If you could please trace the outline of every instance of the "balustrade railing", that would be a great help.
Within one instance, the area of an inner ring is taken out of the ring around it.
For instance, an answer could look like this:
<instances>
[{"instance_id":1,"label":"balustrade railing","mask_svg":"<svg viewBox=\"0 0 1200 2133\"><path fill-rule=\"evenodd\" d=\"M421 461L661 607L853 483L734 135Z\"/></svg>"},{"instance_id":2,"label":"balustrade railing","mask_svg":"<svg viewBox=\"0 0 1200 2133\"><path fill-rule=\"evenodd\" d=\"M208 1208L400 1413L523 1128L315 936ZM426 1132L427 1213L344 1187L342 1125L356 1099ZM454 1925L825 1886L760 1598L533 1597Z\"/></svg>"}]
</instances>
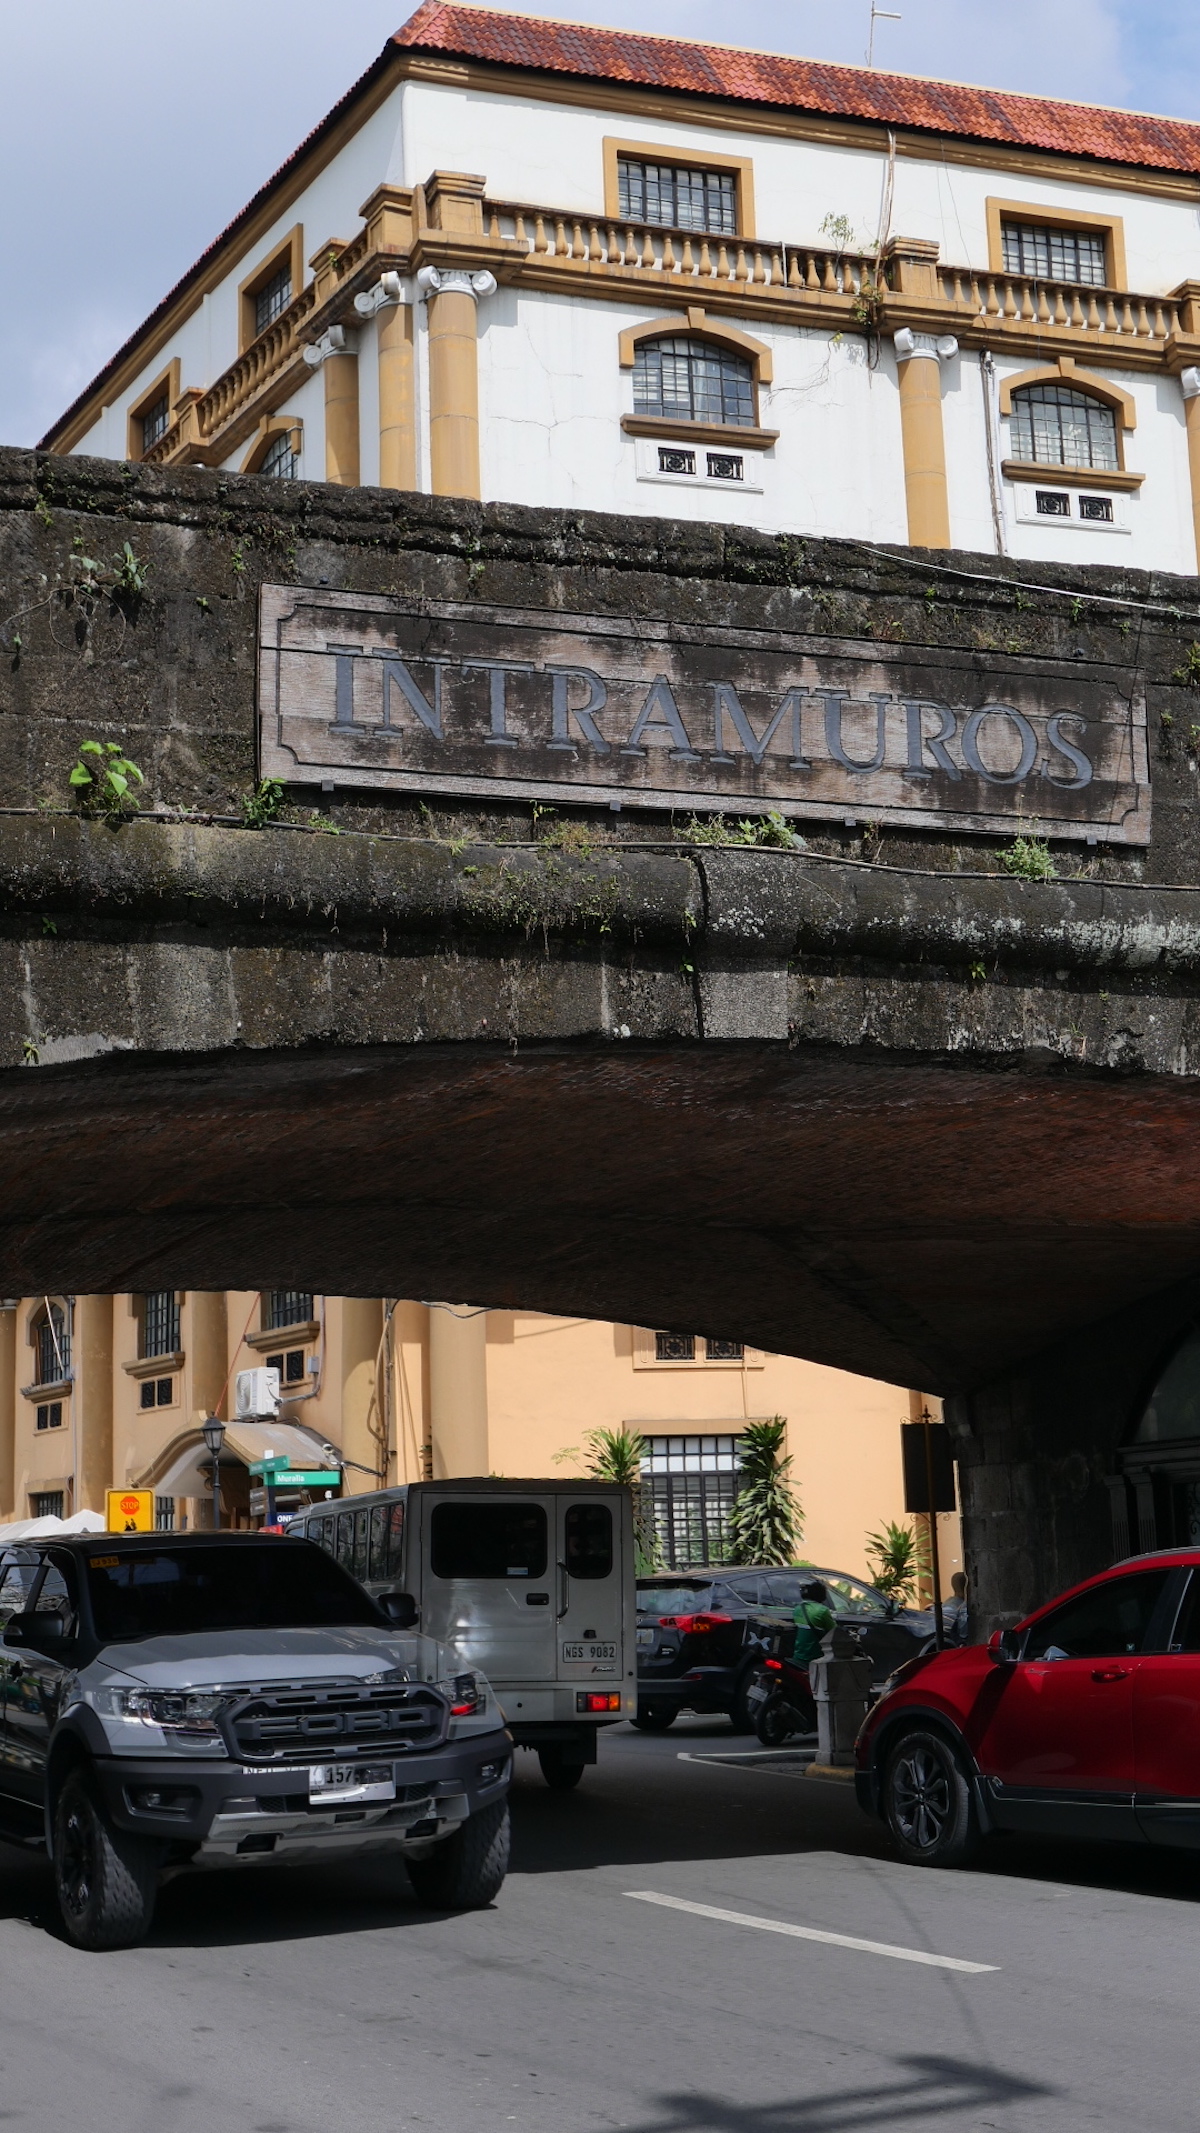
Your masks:
<instances>
[{"instance_id":1,"label":"balustrade railing","mask_svg":"<svg viewBox=\"0 0 1200 2133\"><path fill-rule=\"evenodd\" d=\"M789 291L798 295L816 291L851 297L881 287L874 257L668 228L633 221L560 214L530 205L489 201L485 207L487 233L491 241L507 240L524 246L532 257L585 268L618 267L660 278Z\"/></svg>"},{"instance_id":2,"label":"balustrade railing","mask_svg":"<svg viewBox=\"0 0 1200 2133\"><path fill-rule=\"evenodd\" d=\"M943 300L964 315L1005 327L1036 327L1111 336L1139 342L1161 341L1179 328L1179 303L1170 298L1138 295L1078 284L1045 280L1003 273L989 274L947 266L938 270Z\"/></svg>"}]
</instances>

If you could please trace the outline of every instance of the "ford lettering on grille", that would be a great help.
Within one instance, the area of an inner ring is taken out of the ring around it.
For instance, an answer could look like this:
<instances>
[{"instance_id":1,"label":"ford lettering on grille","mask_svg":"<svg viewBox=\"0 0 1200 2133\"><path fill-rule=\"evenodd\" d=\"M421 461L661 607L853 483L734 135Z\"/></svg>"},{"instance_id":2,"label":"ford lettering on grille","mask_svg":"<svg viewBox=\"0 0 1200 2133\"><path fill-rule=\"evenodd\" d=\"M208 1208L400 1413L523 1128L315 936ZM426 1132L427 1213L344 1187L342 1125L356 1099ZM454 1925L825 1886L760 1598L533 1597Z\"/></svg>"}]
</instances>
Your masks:
<instances>
[{"instance_id":1,"label":"ford lettering on grille","mask_svg":"<svg viewBox=\"0 0 1200 2133\"><path fill-rule=\"evenodd\" d=\"M311 1761L314 1746L334 1745L340 1761L358 1754L401 1753L438 1746L446 1735L448 1716L444 1700L420 1686L404 1691L363 1687L254 1693L231 1704L226 1714L229 1747L236 1758L253 1763Z\"/></svg>"}]
</instances>

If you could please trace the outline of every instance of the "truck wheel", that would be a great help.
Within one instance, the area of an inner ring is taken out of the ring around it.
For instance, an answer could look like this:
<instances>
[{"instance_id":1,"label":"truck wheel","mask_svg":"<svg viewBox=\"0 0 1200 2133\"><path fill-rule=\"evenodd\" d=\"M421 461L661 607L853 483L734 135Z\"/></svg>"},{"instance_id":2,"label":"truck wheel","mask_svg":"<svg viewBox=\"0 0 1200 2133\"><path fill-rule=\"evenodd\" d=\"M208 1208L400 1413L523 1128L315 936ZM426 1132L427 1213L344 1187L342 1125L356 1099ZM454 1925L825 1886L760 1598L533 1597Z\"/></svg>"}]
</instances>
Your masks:
<instances>
[{"instance_id":1,"label":"truck wheel","mask_svg":"<svg viewBox=\"0 0 1200 2133\"><path fill-rule=\"evenodd\" d=\"M567 1759L559 1747L551 1745L538 1750L538 1758L544 1779L551 1789L570 1790L579 1784L584 1773L584 1762Z\"/></svg>"},{"instance_id":2,"label":"truck wheel","mask_svg":"<svg viewBox=\"0 0 1200 2133\"><path fill-rule=\"evenodd\" d=\"M915 1729L906 1733L890 1752L884 1780L883 1801L885 1820L903 1856L911 1863L929 1866L957 1866L967 1863L980 1846L981 1835L968 1777L951 1743L935 1732Z\"/></svg>"},{"instance_id":3,"label":"truck wheel","mask_svg":"<svg viewBox=\"0 0 1200 2133\"><path fill-rule=\"evenodd\" d=\"M437 1843L429 1857L406 1861L410 1881L419 1902L432 1909L461 1910L483 1908L491 1903L502 1885L509 1865L510 1824L507 1800L487 1806L470 1817L455 1834Z\"/></svg>"},{"instance_id":4,"label":"truck wheel","mask_svg":"<svg viewBox=\"0 0 1200 2133\"><path fill-rule=\"evenodd\" d=\"M64 1928L74 1944L89 1951L133 1946L145 1937L153 1916L157 1882L158 1846L114 1828L101 1808L83 1770L70 1772L57 1799L54 1821L54 1868L57 1898Z\"/></svg>"},{"instance_id":5,"label":"truck wheel","mask_svg":"<svg viewBox=\"0 0 1200 2133\"><path fill-rule=\"evenodd\" d=\"M667 1730L674 1722L677 1712L673 1706L639 1700L636 1715L632 1722L638 1729L654 1732Z\"/></svg>"}]
</instances>

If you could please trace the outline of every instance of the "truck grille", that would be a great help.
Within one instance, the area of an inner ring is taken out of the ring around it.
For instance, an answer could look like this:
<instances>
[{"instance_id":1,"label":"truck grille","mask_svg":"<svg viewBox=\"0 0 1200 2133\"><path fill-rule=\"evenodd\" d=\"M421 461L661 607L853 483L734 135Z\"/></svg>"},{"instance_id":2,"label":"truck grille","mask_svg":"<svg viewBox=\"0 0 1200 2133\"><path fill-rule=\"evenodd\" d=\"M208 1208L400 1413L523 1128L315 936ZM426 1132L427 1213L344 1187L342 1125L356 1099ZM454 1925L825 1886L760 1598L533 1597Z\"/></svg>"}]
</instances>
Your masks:
<instances>
[{"instance_id":1,"label":"truck grille","mask_svg":"<svg viewBox=\"0 0 1200 2133\"><path fill-rule=\"evenodd\" d=\"M228 1743L235 1758L251 1763L310 1763L321 1757L348 1761L361 1755L373 1757L439 1746L447 1730L448 1714L443 1699L417 1684L411 1687L333 1687L252 1693L229 1706L224 1715Z\"/></svg>"}]
</instances>

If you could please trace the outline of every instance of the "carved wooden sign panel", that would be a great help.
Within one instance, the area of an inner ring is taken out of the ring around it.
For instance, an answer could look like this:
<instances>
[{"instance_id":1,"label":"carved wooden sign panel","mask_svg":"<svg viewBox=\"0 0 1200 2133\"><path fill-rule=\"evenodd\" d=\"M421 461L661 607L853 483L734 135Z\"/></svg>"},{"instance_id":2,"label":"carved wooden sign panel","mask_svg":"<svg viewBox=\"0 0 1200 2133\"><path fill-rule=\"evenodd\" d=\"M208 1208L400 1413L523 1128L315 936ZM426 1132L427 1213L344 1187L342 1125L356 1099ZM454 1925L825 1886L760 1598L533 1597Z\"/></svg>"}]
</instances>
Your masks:
<instances>
[{"instance_id":1,"label":"carved wooden sign panel","mask_svg":"<svg viewBox=\"0 0 1200 2133\"><path fill-rule=\"evenodd\" d=\"M1132 671L1093 663L583 614L268 585L261 590L259 660L260 773L293 784L504 800L573 800L686 811L780 812L792 818L885 822L1008 835L1019 825L1097 842L1146 843L1151 825L1145 705Z\"/></svg>"}]
</instances>

